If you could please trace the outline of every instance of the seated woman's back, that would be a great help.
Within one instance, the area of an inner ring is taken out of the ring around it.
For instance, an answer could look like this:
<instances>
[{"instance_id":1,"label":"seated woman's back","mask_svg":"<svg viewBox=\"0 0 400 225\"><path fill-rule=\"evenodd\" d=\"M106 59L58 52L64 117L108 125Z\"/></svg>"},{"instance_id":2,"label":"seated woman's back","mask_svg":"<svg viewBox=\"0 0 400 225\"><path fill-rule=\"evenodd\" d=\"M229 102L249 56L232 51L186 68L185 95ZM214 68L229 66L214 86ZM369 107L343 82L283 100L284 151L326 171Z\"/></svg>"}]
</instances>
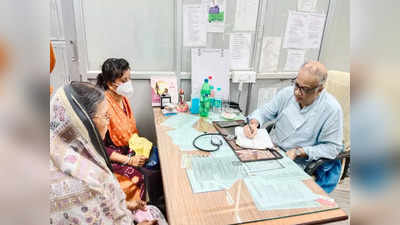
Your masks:
<instances>
[{"instance_id":1,"label":"seated woman's back","mask_svg":"<svg viewBox=\"0 0 400 225\"><path fill-rule=\"evenodd\" d=\"M59 89L52 99L50 106L50 169L51 182L50 191L50 224L133 224L134 217L129 209L137 209L140 202L134 206L126 203L124 195L112 173L112 167L102 144L107 128L109 118L107 114L108 105L104 98L103 91L88 83L73 83ZM156 220L149 223L145 222L139 224L156 224Z\"/></svg>"},{"instance_id":2,"label":"seated woman's back","mask_svg":"<svg viewBox=\"0 0 400 225\"><path fill-rule=\"evenodd\" d=\"M81 84L76 84L60 88L51 101L50 118L50 164L51 186L50 193L51 215L51 222L55 224L88 224L97 221L101 224L132 224L132 214L126 207L123 193L120 189L109 168L110 162L104 157L104 152L101 148L101 136L107 130L97 129L93 118L100 118L98 106L104 102L104 94L92 86ZM86 97L79 96L79 91L87 91ZM74 87L79 90L74 92Z\"/></svg>"}]
</instances>

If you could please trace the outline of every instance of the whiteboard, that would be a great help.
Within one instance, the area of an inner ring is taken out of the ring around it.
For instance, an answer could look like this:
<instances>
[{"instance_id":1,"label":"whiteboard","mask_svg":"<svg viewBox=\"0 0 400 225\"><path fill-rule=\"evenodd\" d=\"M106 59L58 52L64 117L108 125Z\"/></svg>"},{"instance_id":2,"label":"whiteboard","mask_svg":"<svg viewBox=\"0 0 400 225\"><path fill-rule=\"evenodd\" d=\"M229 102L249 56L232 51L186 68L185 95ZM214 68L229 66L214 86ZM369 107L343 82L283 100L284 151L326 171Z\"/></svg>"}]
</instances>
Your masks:
<instances>
[{"instance_id":1,"label":"whiteboard","mask_svg":"<svg viewBox=\"0 0 400 225\"><path fill-rule=\"evenodd\" d=\"M217 49L192 48L191 52L192 64L192 75L191 79L192 85L192 91L191 93L192 97L200 97L200 90L205 78L212 76L212 80L208 82L212 85L216 88L214 89L221 88L222 95L222 99L229 100L229 75L228 77L230 63L229 62L230 58L230 54L229 50Z\"/></svg>"}]
</instances>

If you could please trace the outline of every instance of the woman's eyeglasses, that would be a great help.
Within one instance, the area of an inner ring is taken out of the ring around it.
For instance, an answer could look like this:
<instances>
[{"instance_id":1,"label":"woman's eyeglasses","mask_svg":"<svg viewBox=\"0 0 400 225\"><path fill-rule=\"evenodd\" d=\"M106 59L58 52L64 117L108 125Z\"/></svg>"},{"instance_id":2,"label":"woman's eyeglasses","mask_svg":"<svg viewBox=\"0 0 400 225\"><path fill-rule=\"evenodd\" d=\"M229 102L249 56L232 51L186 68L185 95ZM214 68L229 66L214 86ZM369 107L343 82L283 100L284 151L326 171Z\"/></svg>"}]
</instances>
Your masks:
<instances>
[{"instance_id":1,"label":"woman's eyeglasses","mask_svg":"<svg viewBox=\"0 0 400 225\"><path fill-rule=\"evenodd\" d=\"M110 116L107 114L103 114L105 115L95 115L91 118L96 118L105 119L108 123L110 120Z\"/></svg>"}]
</instances>

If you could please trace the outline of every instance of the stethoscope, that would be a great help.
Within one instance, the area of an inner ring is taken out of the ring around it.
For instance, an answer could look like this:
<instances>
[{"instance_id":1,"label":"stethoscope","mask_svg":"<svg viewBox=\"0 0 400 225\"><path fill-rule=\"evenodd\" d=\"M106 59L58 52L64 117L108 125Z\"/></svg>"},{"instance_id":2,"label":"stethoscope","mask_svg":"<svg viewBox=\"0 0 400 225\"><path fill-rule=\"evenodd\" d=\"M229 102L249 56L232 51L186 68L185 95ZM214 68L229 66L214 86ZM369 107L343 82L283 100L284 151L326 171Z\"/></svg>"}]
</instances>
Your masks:
<instances>
[{"instance_id":1,"label":"stethoscope","mask_svg":"<svg viewBox=\"0 0 400 225\"><path fill-rule=\"evenodd\" d=\"M209 152L213 152L219 150L220 146L224 145L222 139L217 136L221 136L224 137L228 140L232 140L236 139L236 136L232 135L228 135L217 133L205 133L198 136L194 139L192 143L195 148L202 151ZM211 144L217 148L213 149L206 149L202 148L197 145L196 146L196 141L200 138L205 136L212 136L211 139Z\"/></svg>"}]
</instances>

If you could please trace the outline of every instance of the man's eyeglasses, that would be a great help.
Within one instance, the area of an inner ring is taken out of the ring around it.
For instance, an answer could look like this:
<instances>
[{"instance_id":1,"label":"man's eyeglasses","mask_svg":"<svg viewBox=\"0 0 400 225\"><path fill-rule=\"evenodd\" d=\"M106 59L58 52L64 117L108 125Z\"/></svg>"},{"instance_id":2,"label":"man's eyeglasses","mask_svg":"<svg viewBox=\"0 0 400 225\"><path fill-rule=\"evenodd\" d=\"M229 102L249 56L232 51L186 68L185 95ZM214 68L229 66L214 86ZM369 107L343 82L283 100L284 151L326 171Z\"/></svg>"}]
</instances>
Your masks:
<instances>
[{"instance_id":1,"label":"man's eyeglasses","mask_svg":"<svg viewBox=\"0 0 400 225\"><path fill-rule=\"evenodd\" d=\"M296 80L296 78L295 78L291 80L292 85L294 86L295 90L298 90L302 93L300 94L311 94L314 90L320 86L319 84L318 86L311 88L307 87L303 87L298 84Z\"/></svg>"}]
</instances>

